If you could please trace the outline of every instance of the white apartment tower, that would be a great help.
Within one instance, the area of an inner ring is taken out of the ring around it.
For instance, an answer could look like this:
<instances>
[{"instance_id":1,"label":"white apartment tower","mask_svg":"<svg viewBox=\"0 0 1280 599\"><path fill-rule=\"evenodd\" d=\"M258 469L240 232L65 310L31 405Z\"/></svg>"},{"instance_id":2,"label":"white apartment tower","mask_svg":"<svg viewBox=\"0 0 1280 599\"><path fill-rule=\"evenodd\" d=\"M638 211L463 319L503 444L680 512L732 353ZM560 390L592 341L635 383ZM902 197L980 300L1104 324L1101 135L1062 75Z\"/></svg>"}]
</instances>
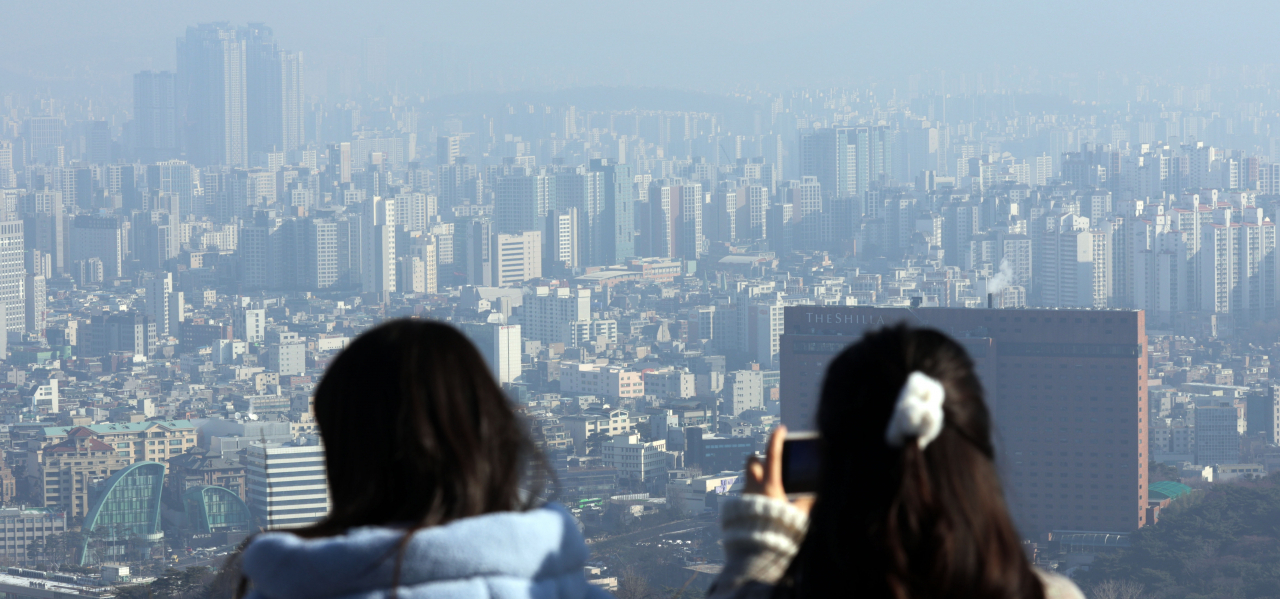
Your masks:
<instances>
[{"instance_id":1,"label":"white apartment tower","mask_svg":"<svg viewBox=\"0 0 1280 599\"><path fill-rule=\"evenodd\" d=\"M26 331L25 301L26 275L24 264L24 224L21 220L0 222L0 300L4 305L5 327L8 332L21 334Z\"/></svg>"},{"instance_id":2,"label":"white apartment tower","mask_svg":"<svg viewBox=\"0 0 1280 599\"><path fill-rule=\"evenodd\" d=\"M505 319L498 315L496 319L485 323L462 323L462 330L472 341L485 359L496 381L501 384L515 382L521 374L522 353L521 348L521 326L505 324Z\"/></svg>"},{"instance_id":3,"label":"white apartment tower","mask_svg":"<svg viewBox=\"0 0 1280 599\"><path fill-rule=\"evenodd\" d=\"M376 197L364 202L362 220L363 233L361 237L363 244L361 272L362 292L367 293L375 293L381 296L396 291L396 259L395 232L396 219L395 200L388 198Z\"/></svg>"},{"instance_id":4,"label":"white apartment tower","mask_svg":"<svg viewBox=\"0 0 1280 599\"><path fill-rule=\"evenodd\" d=\"M164 273L164 275L149 279L145 283L145 299L147 314L152 319L156 326L156 333L158 337L178 337L180 324L185 317L184 310L184 294L180 291L175 291L173 283L173 277L171 273Z\"/></svg>"}]
</instances>

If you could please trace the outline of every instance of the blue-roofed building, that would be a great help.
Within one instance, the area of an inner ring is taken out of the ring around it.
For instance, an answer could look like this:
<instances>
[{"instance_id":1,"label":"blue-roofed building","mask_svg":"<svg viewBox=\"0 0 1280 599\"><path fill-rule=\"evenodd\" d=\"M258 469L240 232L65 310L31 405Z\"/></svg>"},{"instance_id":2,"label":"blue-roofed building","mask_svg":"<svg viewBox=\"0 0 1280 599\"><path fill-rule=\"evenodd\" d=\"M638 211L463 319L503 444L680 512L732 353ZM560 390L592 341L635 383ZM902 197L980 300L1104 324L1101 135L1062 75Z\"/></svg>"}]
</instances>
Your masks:
<instances>
[{"instance_id":1,"label":"blue-roofed building","mask_svg":"<svg viewBox=\"0 0 1280 599\"><path fill-rule=\"evenodd\" d=\"M39 436L42 447L65 441L74 429L88 429L96 439L111 446L122 457L128 458L131 462L154 461L164 463L169 458L184 453L197 446L197 428L190 420L156 420L133 423L101 423L78 427L43 427Z\"/></svg>"}]
</instances>

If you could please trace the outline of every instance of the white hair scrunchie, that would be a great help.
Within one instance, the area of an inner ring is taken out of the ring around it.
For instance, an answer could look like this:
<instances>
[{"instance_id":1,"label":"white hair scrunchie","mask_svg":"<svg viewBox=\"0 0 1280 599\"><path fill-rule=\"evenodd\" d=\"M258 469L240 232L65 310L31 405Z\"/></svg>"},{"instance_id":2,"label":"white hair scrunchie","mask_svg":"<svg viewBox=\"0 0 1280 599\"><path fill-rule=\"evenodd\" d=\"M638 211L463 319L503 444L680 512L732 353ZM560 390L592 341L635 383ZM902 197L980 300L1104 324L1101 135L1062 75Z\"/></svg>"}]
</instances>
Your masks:
<instances>
[{"instance_id":1,"label":"white hair scrunchie","mask_svg":"<svg viewBox=\"0 0 1280 599\"><path fill-rule=\"evenodd\" d=\"M908 377L900 393L894 410L885 433L885 440L891 447L901 447L908 437L916 437L919 448L923 450L942 432L944 421L943 403L945 398L945 390L940 382L919 371L914 371Z\"/></svg>"}]
</instances>

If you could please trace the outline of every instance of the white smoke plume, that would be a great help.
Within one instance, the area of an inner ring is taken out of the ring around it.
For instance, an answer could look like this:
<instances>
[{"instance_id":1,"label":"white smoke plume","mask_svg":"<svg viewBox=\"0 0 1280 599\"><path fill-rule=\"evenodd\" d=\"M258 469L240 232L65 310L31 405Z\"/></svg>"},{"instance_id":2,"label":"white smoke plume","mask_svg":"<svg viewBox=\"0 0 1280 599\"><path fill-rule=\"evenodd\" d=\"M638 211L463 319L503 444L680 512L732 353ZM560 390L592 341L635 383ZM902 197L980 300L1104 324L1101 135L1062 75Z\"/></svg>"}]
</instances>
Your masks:
<instances>
[{"instance_id":1,"label":"white smoke plume","mask_svg":"<svg viewBox=\"0 0 1280 599\"><path fill-rule=\"evenodd\" d=\"M1011 266L1007 258L1003 258L1000 263L999 270L987 283L987 292L993 294L999 293L1012 284L1013 275Z\"/></svg>"}]
</instances>

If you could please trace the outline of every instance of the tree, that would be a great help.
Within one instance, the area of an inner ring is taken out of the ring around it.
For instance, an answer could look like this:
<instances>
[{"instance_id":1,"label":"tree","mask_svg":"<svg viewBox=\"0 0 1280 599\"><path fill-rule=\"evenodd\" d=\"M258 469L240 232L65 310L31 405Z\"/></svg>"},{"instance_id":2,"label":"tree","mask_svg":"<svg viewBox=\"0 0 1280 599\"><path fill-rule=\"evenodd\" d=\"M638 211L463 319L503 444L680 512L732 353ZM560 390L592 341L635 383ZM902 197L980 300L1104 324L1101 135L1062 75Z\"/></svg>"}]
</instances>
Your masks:
<instances>
[{"instance_id":1,"label":"tree","mask_svg":"<svg viewBox=\"0 0 1280 599\"><path fill-rule=\"evenodd\" d=\"M1090 599L1146 599L1145 585L1132 581L1105 580L1093 586L1088 595Z\"/></svg>"},{"instance_id":2,"label":"tree","mask_svg":"<svg viewBox=\"0 0 1280 599\"><path fill-rule=\"evenodd\" d=\"M603 443L611 437L607 433L597 432L590 435L586 440L587 448L588 455L601 455Z\"/></svg>"},{"instance_id":3,"label":"tree","mask_svg":"<svg viewBox=\"0 0 1280 599\"><path fill-rule=\"evenodd\" d=\"M1133 532L1130 537L1130 547L1115 554L1099 555L1087 571L1078 573L1079 582L1086 588L1100 587L1109 581L1125 581L1145 587L1144 591L1159 597L1272 597L1280 584L1280 538L1280 479L1275 476L1266 479L1219 485L1178 498L1163 512L1159 523Z\"/></svg>"},{"instance_id":4,"label":"tree","mask_svg":"<svg viewBox=\"0 0 1280 599\"><path fill-rule=\"evenodd\" d=\"M1178 481L1180 478L1179 470L1175 467L1163 463L1159 463L1152 460L1148 462L1148 480L1152 483L1162 481Z\"/></svg>"},{"instance_id":5,"label":"tree","mask_svg":"<svg viewBox=\"0 0 1280 599\"><path fill-rule=\"evenodd\" d=\"M28 562L33 564L43 560L45 557L45 540L41 538L35 538L30 541L27 546L27 556Z\"/></svg>"},{"instance_id":6,"label":"tree","mask_svg":"<svg viewBox=\"0 0 1280 599\"><path fill-rule=\"evenodd\" d=\"M626 565L618 573L618 588L614 595L619 599L651 599L654 595L647 581L634 565Z\"/></svg>"}]
</instances>

